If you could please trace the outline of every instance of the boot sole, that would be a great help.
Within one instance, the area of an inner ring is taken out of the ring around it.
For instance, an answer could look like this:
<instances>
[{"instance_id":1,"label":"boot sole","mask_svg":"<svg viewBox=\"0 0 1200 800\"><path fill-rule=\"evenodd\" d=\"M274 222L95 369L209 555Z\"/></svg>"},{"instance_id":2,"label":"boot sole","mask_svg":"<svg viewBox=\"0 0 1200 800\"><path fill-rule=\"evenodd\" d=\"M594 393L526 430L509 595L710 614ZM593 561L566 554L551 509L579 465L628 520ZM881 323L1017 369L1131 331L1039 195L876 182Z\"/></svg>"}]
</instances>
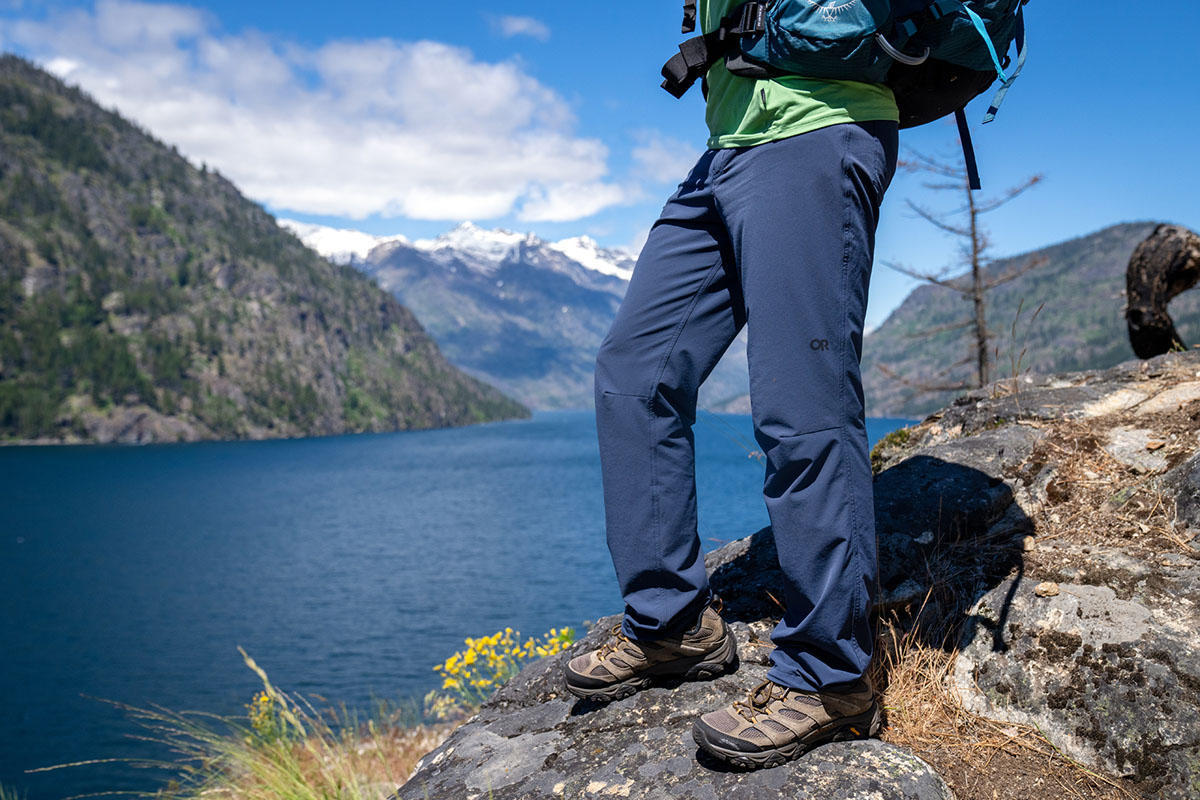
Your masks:
<instances>
[{"instance_id":1,"label":"boot sole","mask_svg":"<svg viewBox=\"0 0 1200 800\"><path fill-rule=\"evenodd\" d=\"M588 688L572 685L569 678L570 672L566 673L565 683L569 692L582 699L603 702L611 702L625 698L661 682L672 680L693 681L708 680L735 670L738 662L737 644L732 632L727 632L726 637L718 647L704 655L682 658L654 665L645 671L628 679L598 688Z\"/></svg>"},{"instance_id":2,"label":"boot sole","mask_svg":"<svg viewBox=\"0 0 1200 800\"><path fill-rule=\"evenodd\" d=\"M756 752L746 752L728 749L709 740L704 729L697 724L693 729L693 738L696 744L706 752L727 763L746 769L753 770L778 766L795 759L821 745L833 742L863 740L877 736L881 728L881 709L877 701L868 710L859 715L842 718L831 724L812 731L809 735L783 746Z\"/></svg>"}]
</instances>

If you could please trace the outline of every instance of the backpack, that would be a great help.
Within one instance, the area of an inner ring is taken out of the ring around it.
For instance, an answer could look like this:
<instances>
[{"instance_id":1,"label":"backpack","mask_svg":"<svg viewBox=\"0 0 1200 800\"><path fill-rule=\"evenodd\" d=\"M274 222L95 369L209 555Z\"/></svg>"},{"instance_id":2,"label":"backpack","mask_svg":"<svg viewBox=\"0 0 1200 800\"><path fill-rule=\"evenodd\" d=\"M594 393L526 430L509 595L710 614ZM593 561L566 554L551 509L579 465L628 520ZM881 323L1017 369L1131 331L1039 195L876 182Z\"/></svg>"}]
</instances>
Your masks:
<instances>
[{"instance_id":1,"label":"backpack","mask_svg":"<svg viewBox=\"0 0 1200 800\"><path fill-rule=\"evenodd\" d=\"M1026 60L1023 7L1029 0L767 0L739 4L721 21L717 30L685 41L663 68L663 88L678 99L721 58L732 74L752 78L768 78L797 73L806 77L886 83L895 93L902 129L927 123L954 112L957 121L971 188L981 188L964 110L966 104L998 79L1002 82L983 120L990 123ZM683 33L694 32L696 25L696 0L685 0ZM1015 41L1018 61L1011 71L1007 51Z\"/></svg>"}]
</instances>

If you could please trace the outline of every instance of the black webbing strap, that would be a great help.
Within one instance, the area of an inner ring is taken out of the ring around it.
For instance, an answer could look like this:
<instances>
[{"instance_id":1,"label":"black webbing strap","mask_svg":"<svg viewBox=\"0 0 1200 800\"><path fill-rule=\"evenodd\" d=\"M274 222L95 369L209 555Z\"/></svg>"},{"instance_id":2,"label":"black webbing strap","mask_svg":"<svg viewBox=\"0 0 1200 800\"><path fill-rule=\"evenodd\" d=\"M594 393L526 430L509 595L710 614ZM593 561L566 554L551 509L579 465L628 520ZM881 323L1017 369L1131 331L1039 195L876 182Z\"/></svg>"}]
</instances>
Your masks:
<instances>
[{"instance_id":1,"label":"black webbing strap","mask_svg":"<svg viewBox=\"0 0 1200 800\"><path fill-rule=\"evenodd\" d=\"M686 34L694 32L696 27L697 5L696 0L685 0L684 7L684 14L682 26L682 33Z\"/></svg>"},{"instance_id":2,"label":"black webbing strap","mask_svg":"<svg viewBox=\"0 0 1200 800\"><path fill-rule=\"evenodd\" d=\"M723 39L720 31L688 39L679 45L679 52L664 65L661 73L664 79L661 87L677 98L682 98L695 82L706 74L711 66L721 59L732 42L732 39Z\"/></svg>"},{"instance_id":3,"label":"black webbing strap","mask_svg":"<svg viewBox=\"0 0 1200 800\"><path fill-rule=\"evenodd\" d=\"M713 64L725 57L728 52L737 46L738 36L760 34L765 28L765 14L768 4L760 1L744 2L723 19L717 31L687 39L679 47L680 52L671 58L663 67L661 73L664 79L661 87L677 98L681 98L697 80L705 76Z\"/></svg>"},{"instance_id":4,"label":"black webbing strap","mask_svg":"<svg viewBox=\"0 0 1200 800\"><path fill-rule=\"evenodd\" d=\"M959 132L970 189L975 190L981 190L980 179L976 160L964 106L955 111L955 117Z\"/></svg>"}]
</instances>

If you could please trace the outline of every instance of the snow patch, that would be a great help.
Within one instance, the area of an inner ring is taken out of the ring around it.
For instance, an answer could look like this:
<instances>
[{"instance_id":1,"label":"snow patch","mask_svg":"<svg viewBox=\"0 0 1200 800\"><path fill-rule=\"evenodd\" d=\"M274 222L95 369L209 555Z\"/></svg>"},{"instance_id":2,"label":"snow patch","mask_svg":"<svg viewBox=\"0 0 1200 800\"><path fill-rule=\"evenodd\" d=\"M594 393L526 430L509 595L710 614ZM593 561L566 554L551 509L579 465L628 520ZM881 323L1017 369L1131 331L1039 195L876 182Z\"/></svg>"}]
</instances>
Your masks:
<instances>
[{"instance_id":1,"label":"snow patch","mask_svg":"<svg viewBox=\"0 0 1200 800\"><path fill-rule=\"evenodd\" d=\"M369 252L376 247L386 244L408 244L408 239L401 235L383 237L348 229L337 229L325 226L286 219L280 219L278 224L294 233L309 247L315 250L330 261L339 264L347 264L364 260Z\"/></svg>"},{"instance_id":2,"label":"snow patch","mask_svg":"<svg viewBox=\"0 0 1200 800\"><path fill-rule=\"evenodd\" d=\"M434 239L422 239L412 243L416 248L443 259L457 257L484 271L494 270L521 243L530 239L531 235L516 233L501 229L486 230L470 222L463 222L452 230Z\"/></svg>"},{"instance_id":3,"label":"snow patch","mask_svg":"<svg viewBox=\"0 0 1200 800\"><path fill-rule=\"evenodd\" d=\"M622 250L603 248L588 236L579 236L547 244L547 246L588 269L605 274L615 276L627 281L631 278L634 260L632 255Z\"/></svg>"}]
</instances>

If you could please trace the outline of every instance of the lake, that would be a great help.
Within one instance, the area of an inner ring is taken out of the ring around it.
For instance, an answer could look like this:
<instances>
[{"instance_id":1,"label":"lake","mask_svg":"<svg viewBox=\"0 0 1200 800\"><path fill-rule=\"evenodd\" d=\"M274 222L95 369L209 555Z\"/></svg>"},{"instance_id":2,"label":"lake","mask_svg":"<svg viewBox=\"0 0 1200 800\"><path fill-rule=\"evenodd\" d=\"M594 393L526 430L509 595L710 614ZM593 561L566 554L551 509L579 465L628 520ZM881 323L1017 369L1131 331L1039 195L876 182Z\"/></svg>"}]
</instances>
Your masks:
<instances>
[{"instance_id":1,"label":"lake","mask_svg":"<svg viewBox=\"0 0 1200 800\"><path fill-rule=\"evenodd\" d=\"M34 800L50 800L87 792L154 789L154 778L121 763L26 774L27 769L78 760L142 756L153 752L129 737L140 730L101 698L142 705L239 715L260 684L236 650L242 645L283 689L365 708L374 696L395 701L420 697L440 683L431 667L462 646L462 640L510 626L529 636L598 618L622 608L604 540L603 510L594 422L591 412L541 412L531 420L458 429L298 440L177 445L0 448L0 782ZM700 534L707 550L751 533L768 523L760 494L762 466L748 454L754 440L749 416L701 414L696 426ZM870 419L871 443L908 420Z\"/></svg>"}]
</instances>

